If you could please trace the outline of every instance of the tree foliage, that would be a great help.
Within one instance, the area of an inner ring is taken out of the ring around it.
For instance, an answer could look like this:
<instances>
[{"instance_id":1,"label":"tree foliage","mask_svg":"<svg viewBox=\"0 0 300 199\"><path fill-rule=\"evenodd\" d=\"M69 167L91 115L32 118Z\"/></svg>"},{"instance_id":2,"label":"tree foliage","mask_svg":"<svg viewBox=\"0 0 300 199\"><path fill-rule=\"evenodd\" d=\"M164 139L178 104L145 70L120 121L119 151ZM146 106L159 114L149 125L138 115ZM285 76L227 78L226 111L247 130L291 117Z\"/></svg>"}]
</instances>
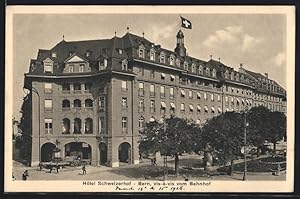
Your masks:
<instances>
[{"instance_id":1,"label":"tree foliage","mask_svg":"<svg viewBox=\"0 0 300 199\"><path fill-rule=\"evenodd\" d=\"M240 153L241 148L243 145L244 119L243 115L238 113L232 112L227 112L211 119L203 126L202 133L202 140L203 140L201 144L204 146L208 143L215 153L215 154L224 164L230 161L235 159Z\"/></svg>"},{"instance_id":2,"label":"tree foliage","mask_svg":"<svg viewBox=\"0 0 300 199\"><path fill-rule=\"evenodd\" d=\"M146 123L143 131L141 131L140 136L141 136L139 148L141 153L148 154L159 152L163 155L167 155L175 157L175 171L178 175L178 165L179 157L182 153L193 152L197 143L195 136L200 133L200 128L191 120L184 119L182 118L172 117L166 119L165 124L157 121L151 122Z\"/></svg>"}]
</instances>

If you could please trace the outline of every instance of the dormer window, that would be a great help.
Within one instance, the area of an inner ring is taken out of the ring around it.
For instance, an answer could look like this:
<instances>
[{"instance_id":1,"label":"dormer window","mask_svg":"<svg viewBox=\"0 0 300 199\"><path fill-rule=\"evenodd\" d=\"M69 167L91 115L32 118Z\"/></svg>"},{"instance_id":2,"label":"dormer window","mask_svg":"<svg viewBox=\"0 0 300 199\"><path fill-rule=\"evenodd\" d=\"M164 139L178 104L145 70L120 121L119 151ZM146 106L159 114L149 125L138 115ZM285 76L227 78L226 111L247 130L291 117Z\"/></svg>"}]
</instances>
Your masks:
<instances>
[{"instance_id":1,"label":"dormer window","mask_svg":"<svg viewBox=\"0 0 300 199\"><path fill-rule=\"evenodd\" d=\"M165 56L164 52L161 52L160 55L160 63L165 63Z\"/></svg>"},{"instance_id":2,"label":"dormer window","mask_svg":"<svg viewBox=\"0 0 300 199\"><path fill-rule=\"evenodd\" d=\"M118 53L121 54L123 53L122 49L118 49Z\"/></svg>"},{"instance_id":3,"label":"dormer window","mask_svg":"<svg viewBox=\"0 0 300 199\"><path fill-rule=\"evenodd\" d=\"M170 65L174 65L175 63L175 59L174 55L170 55Z\"/></svg>"},{"instance_id":4,"label":"dormer window","mask_svg":"<svg viewBox=\"0 0 300 199\"><path fill-rule=\"evenodd\" d=\"M145 56L144 57L145 53L145 47L142 45L140 45L138 49L138 55L140 58L144 58Z\"/></svg>"},{"instance_id":5,"label":"dormer window","mask_svg":"<svg viewBox=\"0 0 300 199\"><path fill-rule=\"evenodd\" d=\"M44 68L44 72L47 73L53 73L53 64L54 62L49 58L45 59L43 62Z\"/></svg>"},{"instance_id":6,"label":"dormer window","mask_svg":"<svg viewBox=\"0 0 300 199\"><path fill-rule=\"evenodd\" d=\"M209 76L210 76L210 70L207 66L206 71L206 75Z\"/></svg>"},{"instance_id":7,"label":"dormer window","mask_svg":"<svg viewBox=\"0 0 300 199\"><path fill-rule=\"evenodd\" d=\"M104 59L99 61L99 70L103 70L106 69L107 65L107 60L105 57Z\"/></svg>"},{"instance_id":8,"label":"dormer window","mask_svg":"<svg viewBox=\"0 0 300 199\"><path fill-rule=\"evenodd\" d=\"M86 51L86 57L88 57L92 54L91 53L90 51Z\"/></svg>"},{"instance_id":9,"label":"dormer window","mask_svg":"<svg viewBox=\"0 0 300 199\"><path fill-rule=\"evenodd\" d=\"M122 66L121 64L122 70L127 71L128 69L128 61L126 59L122 61Z\"/></svg>"},{"instance_id":10,"label":"dormer window","mask_svg":"<svg viewBox=\"0 0 300 199\"><path fill-rule=\"evenodd\" d=\"M231 80L234 80L234 72L231 72Z\"/></svg>"},{"instance_id":11,"label":"dormer window","mask_svg":"<svg viewBox=\"0 0 300 199\"><path fill-rule=\"evenodd\" d=\"M216 70L214 68L212 72L212 77L214 77L215 79L216 75Z\"/></svg>"},{"instance_id":12,"label":"dormer window","mask_svg":"<svg viewBox=\"0 0 300 199\"><path fill-rule=\"evenodd\" d=\"M69 56L72 56L74 53L74 51L70 51L69 54Z\"/></svg>"},{"instance_id":13,"label":"dormer window","mask_svg":"<svg viewBox=\"0 0 300 199\"><path fill-rule=\"evenodd\" d=\"M229 77L229 73L227 69L225 72L225 79L228 79Z\"/></svg>"},{"instance_id":14,"label":"dormer window","mask_svg":"<svg viewBox=\"0 0 300 199\"><path fill-rule=\"evenodd\" d=\"M150 59L151 61L155 61L155 51L156 50L152 49L150 51Z\"/></svg>"},{"instance_id":15,"label":"dormer window","mask_svg":"<svg viewBox=\"0 0 300 199\"><path fill-rule=\"evenodd\" d=\"M187 72L188 68L188 64L185 60L184 65L184 70L186 70Z\"/></svg>"},{"instance_id":16,"label":"dormer window","mask_svg":"<svg viewBox=\"0 0 300 199\"><path fill-rule=\"evenodd\" d=\"M176 62L176 66L180 67L180 61L177 57Z\"/></svg>"},{"instance_id":17,"label":"dormer window","mask_svg":"<svg viewBox=\"0 0 300 199\"><path fill-rule=\"evenodd\" d=\"M52 52L51 55L54 59L55 58L57 57L57 53L56 52Z\"/></svg>"},{"instance_id":18,"label":"dormer window","mask_svg":"<svg viewBox=\"0 0 300 199\"><path fill-rule=\"evenodd\" d=\"M239 74L237 72L236 77L236 81L239 81Z\"/></svg>"},{"instance_id":19,"label":"dormer window","mask_svg":"<svg viewBox=\"0 0 300 199\"><path fill-rule=\"evenodd\" d=\"M201 74L202 76L203 72L203 66L201 64L199 67L199 74Z\"/></svg>"},{"instance_id":20,"label":"dormer window","mask_svg":"<svg viewBox=\"0 0 300 199\"><path fill-rule=\"evenodd\" d=\"M191 71L192 69L192 73L195 73L196 69L196 67L194 63L192 65Z\"/></svg>"}]
</instances>

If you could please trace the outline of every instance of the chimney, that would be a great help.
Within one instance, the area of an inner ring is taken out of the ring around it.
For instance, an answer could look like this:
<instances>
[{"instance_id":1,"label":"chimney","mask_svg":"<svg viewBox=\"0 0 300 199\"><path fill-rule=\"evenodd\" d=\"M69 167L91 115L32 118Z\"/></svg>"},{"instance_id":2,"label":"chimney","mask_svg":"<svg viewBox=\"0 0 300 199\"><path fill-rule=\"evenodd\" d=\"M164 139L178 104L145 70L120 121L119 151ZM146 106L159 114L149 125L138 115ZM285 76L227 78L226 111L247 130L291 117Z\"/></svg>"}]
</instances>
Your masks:
<instances>
[{"instance_id":1,"label":"chimney","mask_svg":"<svg viewBox=\"0 0 300 199\"><path fill-rule=\"evenodd\" d=\"M265 77L268 78L268 73L265 73Z\"/></svg>"}]
</instances>

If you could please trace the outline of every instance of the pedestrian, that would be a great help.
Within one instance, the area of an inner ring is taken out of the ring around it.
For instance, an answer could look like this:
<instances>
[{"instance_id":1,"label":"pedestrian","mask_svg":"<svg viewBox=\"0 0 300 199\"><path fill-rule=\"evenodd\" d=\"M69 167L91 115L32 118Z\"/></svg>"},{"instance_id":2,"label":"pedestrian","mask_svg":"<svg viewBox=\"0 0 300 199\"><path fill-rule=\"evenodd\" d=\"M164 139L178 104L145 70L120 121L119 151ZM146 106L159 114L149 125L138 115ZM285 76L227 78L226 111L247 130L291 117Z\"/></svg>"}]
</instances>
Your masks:
<instances>
[{"instance_id":1,"label":"pedestrian","mask_svg":"<svg viewBox=\"0 0 300 199\"><path fill-rule=\"evenodd\" d=\"M140 162L143 158L142 159L142 154L140 152L139 157Z\"/></svg>"},{"instance_id":2,"label":"pedestrian","mask_svg":"<svg viewBox=\"0 0 300 199\"><path fill-rule=\"evenodd\" d=\"M154 163L153 158L149 159L151 160L151 166L155 165L154 164L153 161Z\"/></svg>"},{"instance_id":3,"label":"pedestrian","mask_svg":"<svg viewBox=\"0 0 300 199\"><path fill-rule=\"evenodd\" d=\"M28 171L29 170L25 170L23 174L22 175L22 180L26 181L28 176L29 176Z\"/></svg>"},{"instance_id":4,"label":"pedestrian","mask_svg":"<svg viewBox=\"0 0 300 199\"><path fill-rule=\"evenodd\" d=\"M85 164L83 164L82 171L83 171L83 175L87 174L86 173L86 169Z\"/></svg>"},{"instance_id":5,"label":"pedestrian","mask_svg":"<svg viewBox=\"0 0 300 199\"><path fill-rule=\"evenodd\" d=\"M156 166L157 166L156 159L154 156L153 161L153 165Z\"/></svg>"},{"instance_id":6,"label":"pedestrian","mask_svg":"<svg viewBox=\"0 0 300 199\"><path fill-rule=\"evenodd\" d=\"M51 165L49 165L50 173L52 173L53 166Z\"/></svg>"},{"instance_id":7,"label":"pedestrian","mask_svg":"<svg viewBox=\"0 0 300 199\"><path fill-rule=\"evenodd\" d=\"M42 171L42 163L40 161L39 166L40 171Z\"/></svg>"},{"instance_id":8,"label":"pedestrian","mask_svg":"<svg viewBox=\"0 0 300 199\"><path fill-rule=\"evenodd\" d=\"M56 170L58 174L59 172L59 166L57 162L56 164Z\"/></svg>"}]
</instances>

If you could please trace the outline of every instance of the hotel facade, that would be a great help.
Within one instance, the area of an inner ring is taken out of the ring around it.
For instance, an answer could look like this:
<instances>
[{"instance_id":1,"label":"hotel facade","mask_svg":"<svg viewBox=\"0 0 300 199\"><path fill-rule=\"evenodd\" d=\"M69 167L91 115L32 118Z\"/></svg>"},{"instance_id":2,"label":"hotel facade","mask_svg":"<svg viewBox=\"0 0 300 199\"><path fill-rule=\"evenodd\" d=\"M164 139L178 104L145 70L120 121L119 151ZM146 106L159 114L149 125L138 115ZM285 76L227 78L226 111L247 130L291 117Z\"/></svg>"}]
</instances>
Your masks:
<instances>
[{"instance_id":1,"label":"hotel facade","mask_svg":"<svg viewBox=\"0 0 300 199\"><path fill-rule=\"evenodd\" d=\"M180 30L176 36L176 47L174 51L167 50L143 37L132 34L128 32L122 37L115 36L110 39L82 41L67 41L63 40L49 50L40 49L36 59L31 60L29 70L25 75L24 87L29 91L22 106L23 116L23 133L29 135L31 140L31 165L37 165L40 161L45 162L57 157L64 159L76 156L88 161L93 165L105 165L113 167L117 167L123 164L139 164L139 132L146 122L157 120L173 115L184 118L192 119L199 124L203 124L208 119L227 111L241 111L262 105L267 107L272 111L286 112L286 91L266 74L262 75L248 70L242 65L237 71L217 60L212 59L205 61L188 56L184 43L184 33Z\"/></svg>"}]
</instances>

